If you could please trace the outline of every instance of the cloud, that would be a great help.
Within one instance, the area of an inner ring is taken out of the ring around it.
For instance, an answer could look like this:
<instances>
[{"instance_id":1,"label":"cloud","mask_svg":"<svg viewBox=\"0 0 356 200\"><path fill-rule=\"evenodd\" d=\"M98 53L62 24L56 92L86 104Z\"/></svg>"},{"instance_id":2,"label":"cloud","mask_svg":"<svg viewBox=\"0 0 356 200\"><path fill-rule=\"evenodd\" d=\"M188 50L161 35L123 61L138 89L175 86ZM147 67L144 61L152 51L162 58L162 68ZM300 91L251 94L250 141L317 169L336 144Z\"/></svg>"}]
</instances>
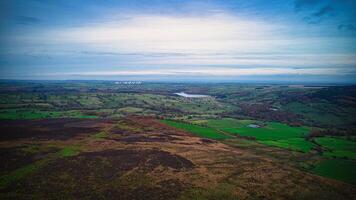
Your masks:
<instances>
[{"instance_id":1,"label":"cloud","mask_svg":"<svg viewBox=\"0 0 356 200\"><path fill-rule=\"evenodd\" d=\"M184 53L153 53L155 52L149 53L123 53L117 52L99 51L80 51L80 53L85 55L104 56L132 56L151 57L172 57L170 56L178 57L187 56L192 54Z\"/></svg>"},{"instance_id":2,"label":"cloud","mask_svg":"<svg viewBox=\"0 0 356 200\"><path fill-rule=\"evenodd\" d=\"M338 20L347 21L349 16L349 11L346 10L353 6L351 6L349 1L342 0L338 1L330 0L323 1L319 0L295 0L294 6L295 10L295 12L300 14L301 16L302 14L302 20L307 23L310 24L319 24L327 19L330 21L334 20Z\"/></svg>"},{"instance_id":3,"label":"cloud","mask_svg":"<svg viewBox=\"0 0 356 200\"><path fill-rule=\"evenodd\" d=\"M35 53L45 52L60 63L66 63L76 65L80 61L82 66L87 65L96 65L100 67L104 65L112 67L129 66L197 66L201 65L208 66L265 66L282 67L345 65L356 64L355 57L337 51L350 43L349 39L312 37L296 37L287 33L293 28L285 25L256 19L248 19L226 14L219 14L208 16L186 16L143 14L126 14L127 20L121 21L115 21L109 20L104 23L93 23L72 27L49 27L39 31L29 32L24 35L7 35L14 38L11 47L17 48L17 53L29 51ZM37 46L22 46L29 42Z\"/></svg>"},{"instance_id":4,"label":"cloud","mask_svg":"<svg viewBox=\"0 0 356 200\"><path fill-rule=\"evenodd\" d=\"M314 6L318 4L319 4L320 0L296 0L294 4L295 11L298 12L305 8Z\"/></svg>"},{"instance_id":5,"label":"cloud","mask_svg":"<svg viewBox=\"0 0 356 200\"><path fill-rule=\"evenodd\" d=\"M300 0L295 5L296 9L304 9L298 13L288 9L289 14L301 16L307 16L304 20L310 23L319 23L321 19L327 18L337 11L336 16L327 23L312 27L294 19L286 17L282 20L274 20L270 17L258 17L254 14L220 10L203 15L199 14L173 13L123 11L106 12L92 20L91 16L77 24L65 23L42 23L37 26L20 27L25 31L18 32L16 25L13 34L4 34L2 40L6 42L2 45L3 61L7 61L9 69L17 64L19 73L28 69L38 69L39 73L58 71L69 72L75 71L80 74L109 76L113 74L133 76L138 75L184 75L188 74L212 76L215 74L221 76L231 76L269 74L298 74L339 73L338 68L344 67L355 68L356 64L355 48L352 44L355 39L338 32L336 26L340 31L355 30L351 20L336 21L336 17L341 16L339 7L335 4L325 5L313 0L306 1ZM39 20L23 17L22 20L29 24L41 23ZM51 59L34 59L42 55L48 55ZM42 15L33 15L40 16L48 22L53 22ZM281 17L291 16L281 12ZM31 51L33 56L25 54Z\"/></svg>"},{"instance_id":6,"label":"cloud","mask_svg":"<svg viewBox=\"0 0 356 200\"><path fill-rule=\"evenodd\" d=\"M271 48L275 45L281 44L277 41L284 40L278 33L282 26L262 21L242 19L231 15L226 15L220 14L206 17L192 16L183 17L179 16L149 15L137 15L133 16L128 20L94 24L88 24L70 28L50 29L33 36L33 40L41 40L38 42L59 43L73 45L86 45L102 49L106 49L109 52L136 52L155 52L155 56L159 53L174 53L178 54L187 53L211 53L231 51L238 49L242 51ZM39 39L38 35L42 36Z\"/></svg>"},{"instance_id":7,"label":"cloud","mask_svg":"<svg viewBox=\"0 0 356 200\"><path fill-rule=\"evenodd\" d=\"M352 31L352 32L356 31L356 26L355 26L352 24L341 24L338 26L338 30L343 30Z\"/></svg>"},{"instance_id":8,"label":"cloud","mask_svg":"<svg viewBox=\"0 0 356 200\"><path fill-rule=\"evenodd\" d=\"M309 24L318 24L326 18L329 17L333 16L335 13L335 9L329 5L327 5L322 7L310 14L310 15L303 18L303 21L307 22Z\"/></svg>"},{"instance_id":9,"label":"cloud","mask_svg":"<svg viewBox=\"0 0 356 200\"><path fill-rule=\"evenodd\" d=\"M312 16L320 18L326 16L330 16L334 11L334 7L333 9L330 5L326 5L328 6L325 6L321 8L316 12L312 14Z\"/></svg>"},{"instance_id":10,"label":"cloud","mask_svg":"<svg viewBox=\"0 0 356 200\"><path fill-rule=\"evenodd\" d=\"M37 18L28 16L18 16L13 19L15 20L17 24L28 25L36 24L40 22L41 20Z\"/></svg>"},{"instance_id":11,"label":"cloud","mask_svg":"<svg viewBox=\"0 0 356 200\"><path fill-rule=\"evenodd\" d=\"M150 76L154 75L175 76L180 76L184 75L193 76L212 76L235 77L243 76L276 75L339 75L343 75L347 74L354 73L354 71L343 70L332 68L267 68L234 68L218 67L214 68L210 67L206 67L204 68L199 68L191 69L193 68L167 69L162 69L140 70L125 70L103 71L95 71L63 73L50 73L46 75L51 76L57 75L74 76L112 76L116 75L123 76Z\"/></svg>"}]
</instances>

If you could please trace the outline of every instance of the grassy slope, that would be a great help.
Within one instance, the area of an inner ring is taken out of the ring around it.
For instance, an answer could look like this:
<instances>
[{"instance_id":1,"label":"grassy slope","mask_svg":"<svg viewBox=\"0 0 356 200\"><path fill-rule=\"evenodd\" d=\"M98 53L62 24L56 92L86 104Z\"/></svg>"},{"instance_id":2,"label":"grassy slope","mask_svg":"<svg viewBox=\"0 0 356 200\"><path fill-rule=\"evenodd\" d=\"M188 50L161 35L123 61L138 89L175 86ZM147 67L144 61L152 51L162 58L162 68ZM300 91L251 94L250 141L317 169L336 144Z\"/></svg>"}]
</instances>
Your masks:
<instances>
[{"instance_id":1,"label":"grassy slope","mask_svg":"<svg viewBox=\"0 0 356 200\"><path fill-rule=\"evenodd\" d=\"M49 94L44 97L41 93L21 94L17 95L9 94L0 95L0 119L37 119L42 118L65 117L62 113L63 109L90 112L92 115L116 117L131 113L139 113L145 115L155 114L180 115L216 115L234 109L234 106L220 102L213 98L205 99L188 99L182 97L143 93L138 94L134 93L104 93L99 92L95 93L82 93L78 94L74 93L65 94ZM71 115L68 117L81 117Z\"/></svg>"},{"instance_id":2,"label":"grassy slope","mask_svg":"<svg viewBox=\"0 0 356 200\"><path fill-rule=\"evenodd\" d=\"M324 153L325 156L332 157L344 157L352 159L356 159L356 142L351 141L340 138L324 137L320 138L315 139L317 143L321 145L327 149Z\"/></svg>"},{"instance_id":3,"label":"grassy slope","mask_svg":"<svg viewBox=\"0 0 356 200\"><path fill-rule=\"evenodd\" d=\"M195 125L181 122L166 120L162 120L162 122L168 125L181 129L183 129L199 136L202 137L214 139L226 139L231 138L230 136L220 133L216 130L212 128Z\"/></svg>"},{"instance_id":4,"label":"grassy slope","mask_svg":"<svg viewBox=\"0 0 356 200\"><path fill-rule=\"evenodd\" d=\"M0 119L34 119L55 118L67 118L65 117L72 118L97 118L97 116L91 115L85 115L78 111L72 110L74 111L46 111L36 110L16 109L5 109L0 111Z\"/></svg>"},{"instance_id":5,"label":"grassy slope","mask_svg":"<svg viewBox=\"0 0 356 200\"><path fill-rule=\"evenodd\" d=\"M330 125L330 123L337 125L349 124L355 121L355 117L351 114L355 112L354 108L350 107L351 108L345 108L329 103L313 103L308 105L297 102L293 102L286 105L285 104L285 109L286 109L291 112L302 115L303 116L309 121L313 121L319 124L324 125Z\"/></svg>"},{"instance_id":6,"label":"grassy slope","mask_svg":"<svg viewBox=\"0 0 356 200\"><path fill-rule=\"evenodd\" d=\"M267 145L290 149L304 152L308 152L314 145L310 142L305 140L303 137L310 129L306 127L291 127L285 124L274 122L269 122L266 126L259 128L254 128L246 127L250 124L257 124L261 122L253 120L239 120L227 118L226 119L216 120L207 120L205 123L207 126L221 130L228 133L241 135L242 136L247 136L256 138L259 142Z\"/></svg>"},{"instance_id":7,"label":"grassy slope","mask_svg":"<svg viewBox=\"0 0 356 200\"><path fill-rule=\"evenodd\" d=\"M287 125L281 123L273 122L269 122L265 127L257 128L251 128L246 126L239 128L223 129L230 133L237 134L244 136L250 136L254 137L258 140L264 140L262 141L271 140L279 140L283 139L296 138L304 136L309 130L308 128L302 127L291 127Z\"/></svg>"},{"instance_id":8,"label":"grassy slope","mask_svg":"<svg viewBox=\"0 0 356 200\"><path fill-rule=\"evenodd\" d=\"M314 145L310 142L307 141L303 138L290 138L281 140L272 141L274 140L264 141L259 141L262 143L267 145L274 146L287 149L305 152L305 153L310 151L313 147Z\"/></svg>"},{"instance_id":9,"label":"grassy slope","mask_svg":"<svg viewBox=\"0 0 356 200\"><path fill-rule=\"evenodd\" d=\"M339 180L353 184L356 184L356 161L340 159L328 159L322 161L316 165L316 166L313 170L313 172L319 175Z\"/></svg>"}]
</instances>

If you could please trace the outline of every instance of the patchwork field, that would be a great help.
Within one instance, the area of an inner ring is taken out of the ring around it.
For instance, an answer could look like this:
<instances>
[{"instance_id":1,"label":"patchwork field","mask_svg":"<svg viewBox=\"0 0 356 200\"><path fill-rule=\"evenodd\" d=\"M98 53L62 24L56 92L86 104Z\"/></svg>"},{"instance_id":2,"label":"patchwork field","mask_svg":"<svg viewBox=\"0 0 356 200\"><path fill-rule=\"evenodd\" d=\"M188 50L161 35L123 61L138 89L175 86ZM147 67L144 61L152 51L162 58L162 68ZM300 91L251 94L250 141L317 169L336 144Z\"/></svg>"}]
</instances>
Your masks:
<instances>
[{"instance_id":1,"label":"patchwork field","mask_svg":"<svg viewBox=\"0 0 356 200\"><path fill-rule=\"evenodd\" d=\"M355 199L356 189L355 161L356 131L354 114L356 105L356 90L352 87L294 87L274 85L261 86L230 84L174 84L152 83L128 86L106 82L73 82L55 83L0 83L0 199L192 199ZM182 93L208 95L198 98L180 97L173 93Z\"/></svg>"},{"instance_id":2,"label":"patchwork field","mask_svg":"<svg viewBox=\"0 0 356 200\"><path fill-rule=\"evenodd\" d=\"M225 119L213 120L197 121L193 121L193 123L213 128L213 129L234 135L243 136L252 139L254 139L261 143L273 146L295 150L304 152L308 152L313 148L314 144L304 138L308 134L310 129L306 127L292 127L282 123L272 122L264 122L253 120L240 120L229 118Z\"/></svg>"}]
</instances>

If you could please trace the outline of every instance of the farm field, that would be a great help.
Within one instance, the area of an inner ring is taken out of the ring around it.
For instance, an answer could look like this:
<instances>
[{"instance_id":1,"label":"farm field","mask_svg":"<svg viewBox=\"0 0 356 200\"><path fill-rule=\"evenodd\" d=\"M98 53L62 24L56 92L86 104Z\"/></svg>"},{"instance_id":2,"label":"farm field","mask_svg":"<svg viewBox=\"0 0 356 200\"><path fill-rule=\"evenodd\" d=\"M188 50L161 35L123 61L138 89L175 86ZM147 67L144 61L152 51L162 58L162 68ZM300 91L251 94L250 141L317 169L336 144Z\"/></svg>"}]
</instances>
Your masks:
<instances>
[{"instance_id":1,"label":"farm field","mask_svg":"<svg viewBox=\"0 0 356 200\"><path fill-rule=\"evenodd\" d=\"M183 122L179 122L167 120L162 120L162 122L168 125L172 126L176 128L185 130L192 133L202 137L214 139L227 139L232 137L224 134L215 129L207 127L197 126L199 125L188 124Z\"/></svg>"},{"instance_id":2,"label":"farm field","mask_svg":"<svg viewBox=\"0 0 356 200\"><path fill-rule=\"evenodd\" d=\"M287 125L281 123L271 122L267 122L265 126L257 127L248 127L248 125L243 127L237 128L230 128L228 127L223 129L223 130L232 134L237 134L243 136L250 136L256 138L256 140L266 141L267 140L275 140L293 138L301 137L305 136L308 132L308 129L303 127L291 127Z\"/></svg>"},{"instance_id":3,"label":"farm field","mask_svg":"<svg viewBox=\"0 0 356 200\"><path fill-rule=\"evenodd\" d=\"M306 153L310 151L314 146L314 144L308 141L307 142L305 138L286 138L288 139L274 140L265 140L259 141L263 144L274 146L282 148L285 148L290 150L299 151Z\"/></svg>"},{"instance_id":4,"label":"farm field","mask_svg":"<svg viewBox=\"0 0 356 200\"><path fill-rule=\"evenodd\" d=\"M342 157L356 160L356 142L348 140L341 138L326 137L322 137L320 138L316 138L315 141L320 145L327 149L324 151L324 155L330 157Z\"/></svg>"},{"instance_id":5,"label":"farm field","mask_svg":"<svg viewBox=\"0 0 356 200\"><path fill-rule=\"evenodd\" d=\"M253 120L240 120L228 118L226 119L214 120L198 121L197 120L198 124L213 128L234 135L244 136L249 138L254 139L263 144L294 150L305 152L309 152L313 148L314 144L306 140L305 136L310 132L310 128L304 127L292 127L282 123L272 122L264 122Z\"/></svg>"}]
</instances>

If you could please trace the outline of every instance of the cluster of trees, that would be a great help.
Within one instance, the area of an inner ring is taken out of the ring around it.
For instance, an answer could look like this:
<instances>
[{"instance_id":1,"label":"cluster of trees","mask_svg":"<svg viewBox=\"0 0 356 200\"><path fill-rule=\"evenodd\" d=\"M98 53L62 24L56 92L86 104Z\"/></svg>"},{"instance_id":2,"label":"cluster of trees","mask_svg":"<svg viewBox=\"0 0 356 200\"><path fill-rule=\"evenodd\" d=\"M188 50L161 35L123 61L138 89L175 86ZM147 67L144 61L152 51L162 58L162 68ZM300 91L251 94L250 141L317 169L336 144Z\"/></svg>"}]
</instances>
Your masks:
<instances>
[{"instance_id":1,"label":"cluster of trees","mask_svg":"<svg viewBox=\"0 0 356 200\"><path fill-rule=\"evenodd\" d=\"M284 105L292 102L309 103L313 103L322 101L324 102L326 101L330 103L336 104L341 106L356 107L356 86L346 86L340 87L334 86L336 87L328 87L319 89L315 91L283 91L278 94L278 101Z\"/></svg>"},{"instance_id":2,"label":"cluster of trees","mask_svg":"<svg viewBox=\"0 0 356 200\"><path fill-rule=\"evenodd\" d=\"M286 123L292 126L298 126L302 125L301 121L299 120L301 116L300 116L296 114L285 111L272 109L271 105L265 104L244 104L242 105L241 105L239 110L236 111L237 114L240 114L248 116L259 119L261 119L269 121L277 121L281 122Z\"/></svg>"},{"instance_id":3,"label":"cluster of trees","mask_svg":"<svg viewBox=\"0 0 356 200\"><path fill-rule=\"evenodd\" d=\"M352 137L352 136L356 136L356 130L354 129L341 129L333 128L329 128L327 129L316 129L312 130L308 136L307 135L307 139L310 139L316 137L333 136L345 136L349 139L353 138Z\"/></svg>"}]
</instances>

